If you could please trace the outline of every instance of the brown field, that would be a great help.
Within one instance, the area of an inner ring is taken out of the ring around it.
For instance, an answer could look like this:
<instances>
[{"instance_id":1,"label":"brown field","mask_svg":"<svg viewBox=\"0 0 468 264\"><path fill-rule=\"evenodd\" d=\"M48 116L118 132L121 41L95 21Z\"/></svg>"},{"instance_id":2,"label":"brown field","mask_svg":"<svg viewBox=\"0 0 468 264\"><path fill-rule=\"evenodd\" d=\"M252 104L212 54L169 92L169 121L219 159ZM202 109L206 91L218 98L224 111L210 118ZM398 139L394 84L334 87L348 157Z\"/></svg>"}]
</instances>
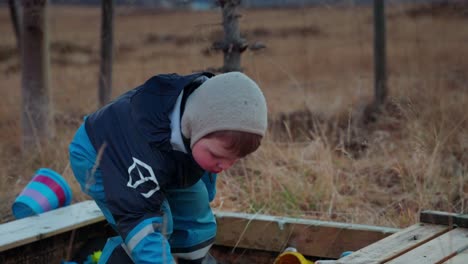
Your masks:
<instances>
[{"instance_id":1,"label":"brown field","mask_svg":"<svg viewBox=\"0 0 468 264\"><path fill-rule=\"evenodd\" d=\"M373 98L373 37L372 9L364 7L323 7L300 9L242 10L241 29L248 41L260 41L268 45L265 50L244 52L242 59L243 70L258 82L263 89L269 105L270 131L260 150L245 159L219 178L217 199L213 202L213 209L309 218L365 224L403 227L417 222L419 210L430 209L466 213L468 198L468 112L468 30L466 13L444 10L416 9L406 6L395 6L387 9L387 40L389 87L389 96L382 115L374 122L364 122L362 118L365 107ZM20 135L21 77L18 54L7 7L0 8L0 95L3 101L0 107L0 222L13 219L9 207L38 167L49 167L64 175L74 189L74 202L89 198L81 194L69 168L67 147L83 116L96 109L98 85L100 10L96 8L70 7L54 7L50 8L51 81L57 133L50 143L22 156L19 150ZM222 54L203 55L202 51L221 35L221 12L159 11L126 9L116 9L113 97L138 85L154 74L170 72L185 73L222 66Z\"/></svg>"}]
</instances>

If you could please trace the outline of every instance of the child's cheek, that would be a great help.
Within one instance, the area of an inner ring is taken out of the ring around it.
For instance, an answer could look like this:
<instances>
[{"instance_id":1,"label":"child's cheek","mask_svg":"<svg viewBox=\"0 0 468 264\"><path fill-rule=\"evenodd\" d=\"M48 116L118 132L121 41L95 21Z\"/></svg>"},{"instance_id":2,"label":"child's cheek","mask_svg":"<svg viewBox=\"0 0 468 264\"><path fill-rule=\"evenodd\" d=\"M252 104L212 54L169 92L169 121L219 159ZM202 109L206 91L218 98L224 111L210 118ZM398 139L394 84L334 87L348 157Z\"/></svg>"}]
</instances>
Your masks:
<instances>
[{"instance_id":1,"label":"child's cheek","mask_svg":"<svg viewBox=\"0 0 468 264\"><path fill-rule=\"evenodd\" d=\"M202 153L198 153L198 155L194 155L194 158L195 160L198 164L201 167L205 170L207 170L211 169L210 167L208 155L204 154L205 155L199 155Z\"/></svg>"}]
</instances>

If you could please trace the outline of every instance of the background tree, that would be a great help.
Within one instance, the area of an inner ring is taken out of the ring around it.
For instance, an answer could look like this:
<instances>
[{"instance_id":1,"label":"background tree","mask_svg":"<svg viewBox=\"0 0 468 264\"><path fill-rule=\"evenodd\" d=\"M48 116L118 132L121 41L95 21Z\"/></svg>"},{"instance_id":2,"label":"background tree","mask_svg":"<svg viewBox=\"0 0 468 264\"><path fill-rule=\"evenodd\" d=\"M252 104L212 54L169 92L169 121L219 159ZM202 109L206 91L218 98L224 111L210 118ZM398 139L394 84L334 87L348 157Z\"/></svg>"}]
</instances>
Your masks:
<instances>
[{"instance_id":1,"label":"background tree","mask_svg":"<svg viewBox=\"0 0 468 264\"><path fill-rule=\"evenodd\" d=\"M113 53L113 26L114 8L114 4L113 0L102 0L102 7L101 30L101 59L99 81L99 88L98 92L99 104L101 106L105 105L110 100L112 92L112 75Z\"/></svg>"},{"instance_id":2,"label":"background tree","mask_svg":"<svg viewBox=\"0 0 468 264\"><path fill-rule=\"evenodd\" d=\"M373 55L374 63L374 100L366 106L363 117L363 121L366 123L370 121L376 121L379 113L380 113L385 102L388 93L387 88L386 58L386 40L385 17L385 4L384 0L374 0L373 4L374 20L373 26L374 28L374 57Z\"/></svg>"},{"instance_id":3,"label":"background tree","mask_svg":"<svg viewBox=\"0 0 468 264\"><path fill-rule=\"evenodd\" d=\"M385 9L385 5L384 0L374 0L374 82L375 96L374 103L376 110L380 108L383 104L386 98L387 94L387 85L386 62L386 50Z\"/></svg>"},{"instance_id":4,"label":"background tree","mask_svg":"<svg viewBox=\"0 0 468 264\"><path fill-rule=\"evenodd\" d=\"M22 16L23 20L21 32L21 45L22 49L21 54L22 78L22 112L21 116L22 132L22 147L23 151L28 150L34 147L40 148L41 144L54 135L54 127L52 117L52 110L50 97L49 76L49 50L47 12L48 0L22 0Z\"/></svg>"},{"instance_id":5,"label":"background tree","mask_svg":"<svg viewBox=\"0 0 468 264\"><path fill-rule=\"evenodd\" d=\"M224 37L223 41L215 43L214 46L215 49L222 50L224 55L224 64L221 70L223 72L237 71L241 71L241 53L247 49L248 45L245 39L241 38L240 34L239 25L238 19L242 16L238 13L238 8L240 4L241 0L218 0L219 5L222 9L223 24L224 32Z\"/></svg>"},{"instance_id":6,"label":"background tree","mask_svg":"<svg viewBox=\"0 0 468 264\"><path fill-rule=\"evenodd\" d=\"M20 8L18 0L8 0L9 7L11 19L12 20L13 30L15 34L17 42L18 50L19 51L21 51L21 43L20 38L21 34L20 32L21 24Z\"/></svg>"}]
</instances>

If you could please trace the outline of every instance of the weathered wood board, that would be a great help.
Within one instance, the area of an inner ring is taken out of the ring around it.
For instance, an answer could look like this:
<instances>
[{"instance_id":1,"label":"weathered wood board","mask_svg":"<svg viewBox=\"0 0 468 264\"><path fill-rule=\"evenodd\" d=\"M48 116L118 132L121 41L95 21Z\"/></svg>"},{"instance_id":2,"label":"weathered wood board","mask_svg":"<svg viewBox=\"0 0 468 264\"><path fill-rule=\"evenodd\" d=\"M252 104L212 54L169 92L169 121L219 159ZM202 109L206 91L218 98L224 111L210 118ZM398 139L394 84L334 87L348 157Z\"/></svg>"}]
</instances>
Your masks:
<instances>
[{"instance_id":1,"label":"weathered wood board","mask_svg":"<svg viewBox=\"0 0 468 264\"><path fill-rule=\"evenodd\" d=\"M443 212L423 211L420 218L422 223L417 224L403 230L353 253L336 261L337 264L356 264L360 263L371 264L383 263L390 264L404 264L408 263L421 264L443 263L468 264L468 228L464 228L466 215L461 215Z\"/></svg>"},{"instance_id":2,"label":"weathered wood board","mask_svg":"<svg viewBox=\"0 0 468 264\"><path fill-rule=\"evenodd\" d=\"M218 233L215 244L221 247L232 248L232 259L239 260L239 253L243 254L248 251L256 250L266 252L272 252L275 256L287 246L295 246L302 254L310 256L336 258L345 250L356 250L399 231L399 229L372 226L349 224L282 217L277 217L236 213L215 212L218 224ZM62 260L74 255L75 249L87 243L90 238L105 238L113 235L102 214L93 201L85 201L39 215L18 220L0 225L0 263L58 263Z\"/></svg>"},{"instance_id":3,"label":"weathered wood board","mask_svg":"<svg viewBox=\"0 0 468 264\"><path fill-rule=\"evenodd\" d=\"M449 259L445 262L443 263L448 264L464 264L468 263L468 249L465 250L459 253L452 258Z\"/></svg>"},{"instance_id":4,"label":"weathered wood board","mask_svg":"<svg viewBox=\"0 0 468 264\"><path fill-rule=\"evenodd\" d=\"M446 226L452 225L458 227L468 228L468 214L460 214L452 213L437 211L422 211L420 215L420 222L425 223L429 223L441 225L448 225Z\"/></svg>"},{"instance_id":5,"label":"weathered wood board","mask_svg":"<svg viewBox=\"0 0 468 264\"><path fill-rule=\"evenodd\" d=\"M102 221L104 221L104 217L94 201L85 201L80 203L74 204L38 215L17 220L0 225L0 252L59 234L85 226Z\"/></svg>"},{"instance_id":6,"label":"weathered wood board","mask_svg":"<svg viewBox=\"0 0 468 264\"><path fill-rule=\"evenodd\" d=\"M386 263L391 264L401 264L412 263L416 264L435 263L440 263L442 262L460 250L468 247L468 229L464 228L456 228L442 235L437 237L422 245ZM468 259L467 261L464 263L468 263Z\"/></svg>"},{"instance_id":7,"label":"weathered wood board","mask_svg":"<svg viewBox=\"0 0 468 264\"><path fill-rule=\"evenodd\" d=\"M352 263L355 261L372 264L373 263L384 263L394 257L404 253L449 230L447 226L434 225L430 224L416 224L400 232L394 234L366 247L363 248L344 258L339 260L339 263Z\"/></svg>"},{"instance_id":8,"label":"weathered wood board","mask_svg":"<svg viewBox=\"0 0 468 264\"><path fill-rule=\"evenodd\" d=\"M302 219L261 215L253 215L233 213L216 213L219 231L216 239L216 243L226 246L237 248L236 247L280 252L288 246L293 246L304 255L331 258L338 258L343 251L353 251L357 250L399 231L399 229L353 224L349 224Z\"/></svg>"}]
</instances>

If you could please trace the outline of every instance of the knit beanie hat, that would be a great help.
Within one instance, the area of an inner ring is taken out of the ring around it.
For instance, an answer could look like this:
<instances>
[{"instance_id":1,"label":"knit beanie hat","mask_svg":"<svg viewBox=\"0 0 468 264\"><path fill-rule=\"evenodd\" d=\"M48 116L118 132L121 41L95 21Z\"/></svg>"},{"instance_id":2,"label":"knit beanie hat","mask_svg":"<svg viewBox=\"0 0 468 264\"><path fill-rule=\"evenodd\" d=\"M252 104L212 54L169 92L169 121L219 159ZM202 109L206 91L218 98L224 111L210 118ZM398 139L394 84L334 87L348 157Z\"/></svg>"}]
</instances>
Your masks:
<instances>
[{"instance_id":1,"label":"knit beanie hat","mask_svg":"<svg viewBox=\"0 0 468 264\"><path fill-rule=\"evenodd\" d=\"M267 128L267 105L263 93L255 82L244 74L240 72L231 72L218 75L207 80L203 83L188 97L182 118L181 125L182 132L185 137L190 139L190 148L201 138L215 131L228 130L248 132L264 136Z\"/></svg>"}]
</instances>

